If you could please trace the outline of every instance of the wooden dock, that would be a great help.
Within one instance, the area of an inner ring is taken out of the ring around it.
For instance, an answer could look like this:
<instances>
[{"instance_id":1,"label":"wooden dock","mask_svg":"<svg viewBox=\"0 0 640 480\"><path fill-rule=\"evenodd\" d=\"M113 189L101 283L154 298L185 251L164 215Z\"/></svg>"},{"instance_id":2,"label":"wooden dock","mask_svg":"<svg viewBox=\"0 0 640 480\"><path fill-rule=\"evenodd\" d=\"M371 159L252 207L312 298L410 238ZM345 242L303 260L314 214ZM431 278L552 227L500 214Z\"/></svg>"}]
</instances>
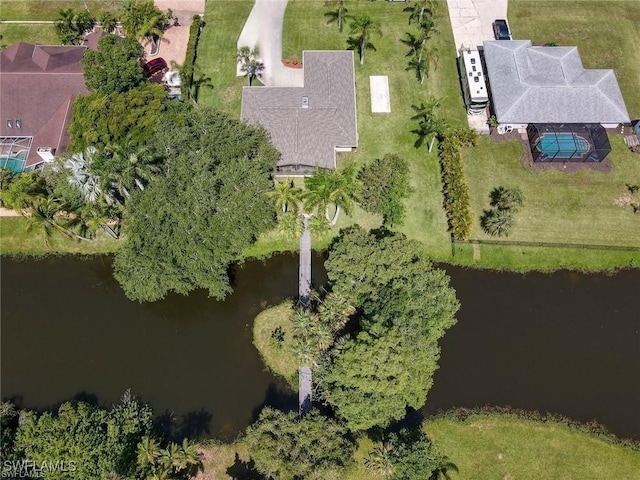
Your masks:
<instances>
[{"instance_id":1,"label":"wooden dock","mask_svg":"<svg viewBox=\"0 0 640 480\"><path fill-rule=\"evenodd\" d=\"M309 229L309 215L303 215L303 220L304 228L302 236L300 238L300 254L299 277L299 302L304 306L306 306L309 300L309 296L311 285L311 235Z\"/></svg>"},{"instance_id":2,"label":"wooden dock","mask_svg":"<svg viewBox=\"0 0 640 480\"><path fill-rule=\"evenodd\" d=\"M303 415L311 409L312 399L312 372L310 367L306 366L299 367L299 415Z\"/></svg>"}]
</instances>

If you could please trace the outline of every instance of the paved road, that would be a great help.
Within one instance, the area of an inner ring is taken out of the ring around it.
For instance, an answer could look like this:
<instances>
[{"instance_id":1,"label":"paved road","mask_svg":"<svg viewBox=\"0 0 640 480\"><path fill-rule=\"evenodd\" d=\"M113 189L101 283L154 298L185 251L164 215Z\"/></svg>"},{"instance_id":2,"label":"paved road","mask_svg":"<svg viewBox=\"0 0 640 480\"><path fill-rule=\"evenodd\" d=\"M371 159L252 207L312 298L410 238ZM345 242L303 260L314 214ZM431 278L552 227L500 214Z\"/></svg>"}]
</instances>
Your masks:
<instances>
[{"instance_id":1,"label":"paved road","mask_svg":"<svg viewBox=\"0 0 640 480\"><path fill-rule=\"evenodd\" d=\"M260 51L260 58L265 66L261 79L262 83L268 86L303 86L303 69L294 69L285 67L282 63L282 35L284 15L288 0L256 0L253 8L243 28L237 44L238 48L245 46L253 47L258 44ZM238 66L238 76L243 75Z\"/></svg>"}]
</instances>

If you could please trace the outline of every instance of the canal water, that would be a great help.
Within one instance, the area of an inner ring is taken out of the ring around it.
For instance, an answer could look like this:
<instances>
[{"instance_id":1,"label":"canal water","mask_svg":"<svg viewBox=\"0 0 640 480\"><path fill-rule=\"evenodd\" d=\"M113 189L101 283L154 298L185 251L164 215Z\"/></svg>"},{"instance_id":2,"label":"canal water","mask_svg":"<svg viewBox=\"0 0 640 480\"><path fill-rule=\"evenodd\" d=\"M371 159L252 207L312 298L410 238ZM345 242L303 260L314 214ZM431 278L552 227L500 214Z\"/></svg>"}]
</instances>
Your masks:
<instances>
[{"instance_id":1,"label":"canal water","mask_svg":"<svg viewBox=\"0 0 640 480\"><path fill-rule=\"evenodd\" d=\"M51 408L60 402L74 397L91 399L107 406L116 401L128 387L146 401L178 431L196 436L231 439L252 422L265 403L285 408L295 406L297 397L279 380L266 371L251 341L251 321L265 307L297 294L297 255L280 255L265 261L250 261L233 269L234 293L224 301L210 300L203 291L185 297L176 295L150 305L127 301L111 274L110 257L19 260L1 259L1 395L29 408ZM640 438L640 270L625 271L612 275L585 275L569 272L521 275L446 267L462 304L458 324L443 338L441 362L423 412L428 414L454 406L501 405L559 413L584 421L595 419L620 436ZM313 257L314 282L321 284L326 280L320 256Z\"/></svg>"}]
</instances>

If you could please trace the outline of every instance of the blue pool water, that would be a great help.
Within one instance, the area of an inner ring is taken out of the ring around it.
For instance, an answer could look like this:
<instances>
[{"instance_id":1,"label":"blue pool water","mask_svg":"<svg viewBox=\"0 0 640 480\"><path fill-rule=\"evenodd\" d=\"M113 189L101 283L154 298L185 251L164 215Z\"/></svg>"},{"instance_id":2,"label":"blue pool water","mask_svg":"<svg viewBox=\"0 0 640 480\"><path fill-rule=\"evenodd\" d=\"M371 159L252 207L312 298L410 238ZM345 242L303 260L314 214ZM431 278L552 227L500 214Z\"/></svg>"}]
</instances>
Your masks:
<instances>
[{"instance_id":1,"label":"blue pool water","mask_svg":"<svg viewBox=\"0 0 640 480\"><path fill-rule=\"evenodd\" d=\"M12 156L0 156L0 167L10 169L14 173L19 173L23 170L25 162L26 152L22 151Z\"/></svg>"},{"instance_id":2,"label":"blue pool water","mask_svg":"<svg viewBox=\"0 0 640 480\"><path fill-rule=\"evenodd\" d=\"M539 151L548 156L556 158L570 158L580 156L589 151L590 146L588 141L582 137L573 133L545 133L536 141L536 147Z\"/></svg>"}]
</instances>

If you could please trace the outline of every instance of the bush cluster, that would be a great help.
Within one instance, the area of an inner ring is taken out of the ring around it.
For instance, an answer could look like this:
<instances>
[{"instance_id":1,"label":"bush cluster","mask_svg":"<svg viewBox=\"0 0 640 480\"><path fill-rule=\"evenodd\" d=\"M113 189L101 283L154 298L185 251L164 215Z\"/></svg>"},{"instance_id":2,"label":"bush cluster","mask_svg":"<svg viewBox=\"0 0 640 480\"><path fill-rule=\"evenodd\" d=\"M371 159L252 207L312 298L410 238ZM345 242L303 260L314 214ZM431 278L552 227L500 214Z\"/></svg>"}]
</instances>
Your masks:
<instances>
[{"instance_id":1,"label":"bush cluster","mask_svg":"<svg viewBox=\"0 0 640 480\"><path fill-rule=\"evenodd\" d=\"M185 60L180 72L181 76L181 93L183 99L191 99L191 88L193 83L194 73L194 69L197 53L197 49L200 33L205 24L205 23L199 15L194 15L190 30L189 39L185 56Z\"/></svg>"},{"instance_id":2,"label":"bush cluster","mask_svg":"<svg viewBox=\"0 0 640 480\"><path fill-rule=\"evenodd\" d=\"M449 230L455 240L468 240L471 231L473 220L468 187L462 165L462 159L459 149L461 145L468 143L475 144L475 138L466 139L466 135L459 135L459 131L455 130L450 133L446 134L440 144L439 152L443 184L444 206L448 218Z\"/></svg>"}]
</instances>

